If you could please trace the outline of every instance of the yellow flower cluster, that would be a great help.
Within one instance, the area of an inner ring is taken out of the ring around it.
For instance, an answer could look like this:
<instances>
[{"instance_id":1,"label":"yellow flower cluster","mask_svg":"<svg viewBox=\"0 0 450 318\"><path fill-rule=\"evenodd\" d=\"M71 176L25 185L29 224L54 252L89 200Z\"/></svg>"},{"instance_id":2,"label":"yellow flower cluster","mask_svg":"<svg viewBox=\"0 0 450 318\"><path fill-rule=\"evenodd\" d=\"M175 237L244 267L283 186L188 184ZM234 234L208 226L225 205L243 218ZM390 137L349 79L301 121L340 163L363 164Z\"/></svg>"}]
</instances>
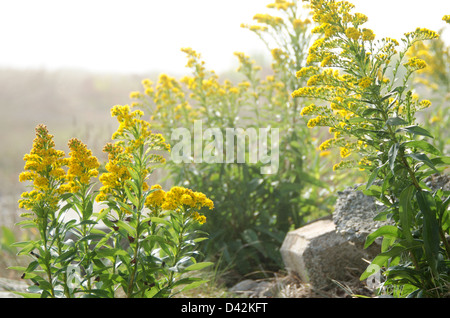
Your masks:
<instances>
[{"instance_id":1,"label":"yellow flower cluster","mask_svg":"<svg viewBox=\"0 0 450 318\"><path fill-rule=\"evenodd\" d=\"M368 77L363 77L358 83L359 86L364 89L370 87L368 86L372 85L372 79Z\"/></svg>"},{"instance_id":2,"label":"yellow flower cluster","mask_svg":"<svg viewBox=\"0 0 450 318\"><path fill-rule=\"evenodd\" d=\"M165 192L159 184L156 184L151 187L152 192L147 196L145 203L146 207L150 208L151 209L155 209L161 206L164 202L166 194Z\"/></svg>"},{"instance_id":3,"label":"yellow flower cluster","mask_svg":"<svg viewBox=\"0 0 450 318\"><path fill-rule=\"evenodd\" d=\"M290 8L295 6L295 3L283 0L276 0L275 2L267 5L267 8L274 8L278 10L283 10L285 11L289 9Z\"/></svg>"},{"instance_id":4,"label":"yellow flower cluster","mask_svg":"<svg viewBox=\"0 0 450 318\"><path fill-rule=\"evenodd\" d=\"M370 29L363 28L362 31L362 39L365 41L373 41L375 39L375 35L373 31Z\"/></svg>"},{"instance_id":5,"label":"yellow flower cluster","mask_svg":"<svg viewBox=\"0 0 450 318\"><path fill-rule=\"evenodd\" d=\"M424 28L418 28L413 32L409 32L404 35L408 38L412 35L413 39L413 41L421 41L426 40L435 39L439 38L439 34L436 32L435 31Z\"/></svg>"},{"instance_id":6,"label":"yellow flower cluster","mask_svg":"<svg viewBox=\"0 0 450 318\"><path fill-rule=\"evenodd\" d=\"M255 20L259 23L269 25L275 28L279 27L283 22L284 22L282 18L274 16L267 14L257 14L252 18Z\"/></svg>"},{"instance_id":7,"label":"yellow flower cluster","mask_svg":"<svg viewBox=\"0 0 450 318\"><path fill-rule=\"evenodd\" d=\"M333 166L333 171L337 171L343 169L350 168L355 166L355 161L351 160L343 160Z\"/></svg>"},{"instance_id":8,"label":"yellow flower cluster","mask_svg":"<svg viewBox=\"0 0 450 318\"><path fill-rule=\"evenodd\" d=\"M444 15L442 19L444 22L445 20L445 22L450 24L450 15Z\"/></svg>"},{"instance_id":9,"label":"yellow flower cluster","mask_svg":"<svg viewBox=\"0 0 450 318\"><path fill-rule=\"evenodd\" d=\"M203 207L207 207L212 210L214 206L212 201L206 197L206 195L200 192L195 192L189 189L182 187L175 186L171 188L171 190L166 193L165 200L161 207L165 210L174 210L182 206L199 209Z\"/></svg>"},{"instance_id":10,"label":"yellow flower cluster","mask_svg":"<svg viewBox=\"0 0 450 318\"><path fill-rule=\"evenodd\" d=\"M206 207L213 210L214 206L212 200L208 199L204 193L196 192L186 188L177 186L173 187L167 192L164 191L160 185L157 184L151 187L152 191L148 196L145 203L146 206L153 211L158 211L159 209L168 210L185 211L185 213L192 213L191 215L195 220L201 224L206 221L206 217L198 213L201 208Z\"/></svg>"},{"instance_id":11,"label":"yellow flower cluster","mask_svg":"<svg viewBox=\"0 0 450 318\"><path fill-rule=\"evenodd\" d=\"M65 180L65 171L63 168L67 163L64 152L59 150L54 149L55 145L53 139L53 135L49 134L47 127L44 125L38 125L36 128L36 137L33 142L33 146L29 154L24 155L25 166L24 170L19 176L19 182L31 181L33 184L33 191L22 193L22 199L19 200L19 207L24 209L31 210L37 205L47 207L54 211L56 210L58 202L58 196L66 191L61 187Z\"/></svg>"},{"instance_id":12,"label":"yellow flower cluster","mask_svg":"<svg viewBox=\"0 0 450 318\"><path fill-rule=\"evenodd\" d=\"M130 107L127 105L122 106L120 105L116 105L111 110L111 115L118 118L117 119L120 125L116 132L113 134L112 139L126 140L126 142L120 144L125 144L125 152L131 153L146 146L154 150L170 150L170 146L166 144L164 139L161 134L156 134L152 133L149 122L141 119L144 114L141 110L130 111ZM163 157L159 157L159 162L164 162Z\"/></svg>"},{"instance_id":13,"label":"yellow flower cluster","mask_svg":"<svg viewBox=\"0 0 450 318\"><path fill-rule=\"evenodd\" d=\"M98 202L107 200L107 195L116 192L121 192L126 184L126 180L130 179L130 175L128 169L131 163L131 157L125 155L124 149L121 145L117 144L107 143L102 151L108 154L108 161L105 166L106 172L101 175L98 180L104 185L100 188L99 193L96 198Z\"/></svg>"},{"instance_id":14,"label":"yellow flower cluster","mask_svg":"<svg viewBox=\"0 0 450 318\"><path fill-rule=\"evenodd\" d=\"M426 68L427 65L425 61L416 57L411 57L407 63L404 63L404 66L411 72L418 70L420 70Z\"/></svg>"},{"instance_id":15,"label":"yellow flower cluster","mask_svg":"<svg viewBox=\"0 0 450 318\"><path fill-rule=\"evenodd\" d=\"M82 143L79 139L73 138L69 140L68 145L70 150L69 157L67 161L68 168L67 175L67 179L69 191L73 193L78 191L82 186L88 186L92 177L97 177L98 173L98 169L100 165L96 157L92 155L92 150L87 149L86 145Z\"/></svg>"},{"instance_id":16,"label":"yellow flower cluster","mask_svg":"<svg viewBox=\"0 0 450 318\"><path fill-rule=\"evenodd\" d=\"M318 117L312 118L308 121L307 126L308 128L312 128L318 126L328 126L329 124L328 118L324 116L320 115Z\"/></svg>"},{"instance_id":17,"label":"yellow flower cluster","mask_svg":"<svg viewBox=\"0 0 450 318\"><path fill-rule=\"evenodd\" d=\"M346 36L351 39L356 41L357 40L359 39L361 35L358 29L354 27L350 27L345 30L345 32Z\"/></svg>"}]
</instances>

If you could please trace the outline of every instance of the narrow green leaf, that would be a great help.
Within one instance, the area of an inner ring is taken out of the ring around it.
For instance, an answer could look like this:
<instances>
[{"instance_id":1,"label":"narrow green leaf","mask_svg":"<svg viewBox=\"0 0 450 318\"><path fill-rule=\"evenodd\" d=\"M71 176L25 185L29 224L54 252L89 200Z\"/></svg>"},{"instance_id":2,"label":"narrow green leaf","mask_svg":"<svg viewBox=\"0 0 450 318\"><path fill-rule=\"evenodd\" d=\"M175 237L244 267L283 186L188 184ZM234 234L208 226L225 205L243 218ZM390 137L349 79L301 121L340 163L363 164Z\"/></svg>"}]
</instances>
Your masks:
<instances>
[{"instance_id":1,"label":"narrow green leaf","mask_svg":"<svg viewBox=\"0 0 450 318\"><path fill-rule=\"evenodd\" d=\"M119 248L102 248L98 250L97 251L97 256L101 258L106 257L112 257L121 255L123 256L127 256L128 254L127 252Z\"/></svg>"},{"instance_id":2,"label":"narrow green leaf","mask_svg":"<svg viewBox=\"0 0 450 318\"><path fill-rule=\"evenodd\" d=\"M35 221L31 220L25 220L18 222L14 225L19 226L21 226L23 228L35 228L37 227Z\"/></svg>"},{"instance_id":3,"label":"narrow green leaf","mask_svg":"<svg viewBox=\"0 0 450 318\"><path fill-rule=\"evenodd\" d=\"M95 249L99 249L105 245L115 233L114 231L110 231L110 232L103 236L98 242L95 247Z\"/></svg>"},{"instance_id":4,"label":"narrow green leaf","mask_svg":"<svg viewBox=\"0 0 450 318\"><path fill-rule=\"evenodd\" d=\"M382 166L378 166L380 167L375 168L372 172L368 179L366 189L368 189L372 186L376 179L378 175L379 170L383 167Z\"/></svg>"},{"instance_id":5,"label":"narrow green leaf","mask_svg":"<svg viewBox=\"0 0 450 318\"><path fill-rule=\"evenodd\" d=\"M441 155L441 151L436 148L425 140L414 140L412 141L407 141L401 144L401 147L418 148L423 150L431 154L438 155L438 156Z\"/></svg>"},{"instance_id":6,"label":"narrow green leaf","mask_svg":"<svg viewBox=\"0 0 450 318\"><path fill-rule=\"evenodd\" d=\"M134 237L136 236L136 232L134 228L133 228L128 224L125 222L121 220L118 220L116 224L117 224L118 227L126 230L128 234Z\"/></svg>"},{"instance_id":7,"label":"narrow green leaf","mask_svg":"<svg viewBox=\"0 0 450 318\"><path fill-rule=\"evenodd\" d=\"M189 271L200 270L204 268L208 267L215 264L212 262L200 262L191 265L185 268L185 271Z\"/></svg>"},{"instance_id":8,"label":"narrow green leaf","mask_svg":"<svg viewBox=\"0 0 450 318\"><path fill-rule=\"evenodd\" d=\"M27 254L35 248L37 247L37 243L32 241L28 241L30 242L19 242L11 244L11 246L14 246L23 249L18 252L18 255L23 255Z\"/></svg>"},{"instance_id":9,"label":"narrow green leaf","mask_svg":"<svg viewBox=\"0 0 450 318\"><path fill-rule=\"evenodd\" d=\"M438 171L433 163L429 158L429 157L422 153L409 153L411 154L407 154L404 156L412 158L417 161L422 162L424 163L437 172L439 172Z\"/></svg>"},{"instance_id":10,"label":"narrow green leaf","mask_svg":"<svg viewBox=\"0 0 450 318\"><path fill-rule=\"evenodd\" d=\"M446 156L442 157L437 157L430 160L435 166L442 165L450 165L450 157Z\"/></svg>"},{"instance_id":11,"label":"narrow green leaf","mask_svg":"<svg viewBox=\"0 0 450 318\"><path fill-rule=\"evenodd\" d=\"M62 262L69 261L74 257L76 256L76 250L70 250L58 256L55 260L55 264Z\"/></svg>"},{"instance_id":12,"label":"narrow green leaf","mask_svg":"<svg viewBox=\"0 0 450 318\"><path fill-rule=\"evenodd\" d=\"M193 282L189 284L184 287L183 286L182 292L184 292L198 287L203 284L208 282L208 280L199 280L194 282Z\"/></svg>"},{"instance_id":13,"label":"narrow green leaf","mask_svg":"<svg viewBox=\"0 0 450 318\"><path fill-rule=\"evenodd\" d=\"M440 209L439 213L439 217L442 230L445 232L450 228L450 211L448 208L448 207L450 203L450 196L446 198L446 199L443 203Z\"/></svg>"},{"instance_id":14,"label":"narrow green leaf","mask_svg":"<svg viewBox=\"0 0 450 318\"><path fill-rule=\"evenodd\" d=\"M399 117L391 117L393 118L388 118L388 121L387 119L386 124L392 126L406 125L409 123Z\"/></svg>"},{"instance_id":15,"label":"narrow green leaf","mask_svg":"<svg viewBox=\"0 0 450 318\"><path fill-rule=\"evenodd\" d=\"M403 240L393 245L391 249L385 252L378 254L367 268L360 277L360 280L364 280L378 271L384 266L388 266L388 260L394 258L411 249L416 248L421 246L421 242L417 242L415 241L411 242L407 242Z\"/></svg>"},{"instance_id":16,"label":"narrow green leaf","mask_svg":"<svg viewBox=\"0 0 450 318\"><path fill-rule=\"evenodd\" d=\"M410 186L404 189L400 195L399 200L399 211L400 223L403 233L408 241L412 241L413 239L411 232L412 221L414 217L413 212L414 212L411 205L411 201L414 190L414 186L410 184Z\"/></svg>"},{"instance_id":17,"label":"narrow green leaf","mask_svg":"<svg viewBox=\"0 0 450 318\"><path fill-rule=\"evenodd\" d=\"M154 223L162 223L160 224L170 225L170 222L167 220L163 218L157 217L151 217L151 222Z\"/></svg>"},{"instance_id":18,"label":"narrow green leaf","mask_svg":"<svg viewBox=\"0 0 450 318\"><path fill-rule=\"evenodd\" d=\"M423 214L423 238L425 253L426 258L434 274L437 274L437 266L439 254L439 247L440 243L439 228L437 218L437 210L435 201L431 193L427 191L417 191L416 197L419 207Z\"/></svg>"},{"instance_id":19,"label":"narrow green leaf","mask_svg":"<svg viewBox=\"0 0 450 318\"><path fill-rule=\"evenodd\" d=\"M401 132L401 131L413 134L414 135L420 135L432 138L434 138L429 131L419 126L415 125L412 126L404 127L397 129L396 133L397 132Z\"/></svg>"},{"instance_id":20,"label":"narrow green leaf","mask_svg":"<svg viewBox=\"0 0 450 318\"><path fill-rule=\"evenodd\" d=\"M369 247L375 240L377 238L382 236L386 236L396 238L401 238L402 236L402 231L395 226L391 225L386 225L381 227L372 233L367 236L366 241L364 247L365 248Z\"/></svg>"},{"instance_id":21,"label":"narrow green leaf","mask_svg":"<svg viewBox=\"0 0 450 318\"><path fill-rule=\"evenodd\" d=\"M399 145L400 144L396 143L392 145L388 153L388 155L389 165L393 175L394 175L395 162L397 155L399 147Z\"/></svg>"},{"instance_id":22,"label":"narrow green leaf","mask_svg":"<svg viewBox=\"0 0 450 318\"><path fill-rule=\"evenodd\" d=\"M37 293L20 292L16 292L17 291L13 292L13 293L21 296L25 298L41 298L41 294Z\"/></svg>"},{"instance_id":23,"label":"narrow green leaf","mask_svg":"<svg viewBox=\"0 0 450 318\"><path fill-rule=\"evenodd\" d=\"M126 186L122 187L124 188L128 199L133 205L137 207L138 205L138 199L131 193L130 189Z\"/></svg>"}]
</instances>

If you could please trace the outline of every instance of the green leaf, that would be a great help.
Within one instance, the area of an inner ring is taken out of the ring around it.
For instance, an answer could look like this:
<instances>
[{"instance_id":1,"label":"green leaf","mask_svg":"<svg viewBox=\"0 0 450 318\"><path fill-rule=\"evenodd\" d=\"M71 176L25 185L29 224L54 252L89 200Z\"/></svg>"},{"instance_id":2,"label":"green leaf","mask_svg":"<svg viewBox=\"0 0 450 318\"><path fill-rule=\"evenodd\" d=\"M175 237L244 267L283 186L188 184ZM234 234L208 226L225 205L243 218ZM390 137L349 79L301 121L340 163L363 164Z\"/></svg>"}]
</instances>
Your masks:
<instances>
[{"instance_id":1,"label":"green leaf","mask_svg":"<svg viewBox=\"0 0 450 318\"><path fill-rule=\"evenodd\" d=\"M170 222L167 220L163 218L155 217L151 217L151 222L154 223L159 223L170 226Z\"/></svg>"},{"instance_id":2,"label":"green leaf","mask_svg":"<svg viewBox=\"0 0 450 318\"><path fill-rule=\"evenodd\" d=\"M364 110L362 114L362 117L367 118L371 116L372 114L377 113L375 112L381 113L381 111L377 109L373 108L369 108L365 110Z\"/></svg>"},{"instance_id":3,"label":"green leaf","mask_svg":"<svg viewBox=\"0 0 450 318\"><path fill-rule=\"evenodd\" d=\"M189 284L182 288L184 289L180 290L183 292L196 288L201 285L208 282L208 280L199 280L194 282L193 282Z\"/></svg>"},{"instance_id":4,"label":"green leaf","mask_svg":"<svg viewBox=\"0 0 450 318\"><path fill-rule=\"evenodd\" d=\"M13 293L21 296L25 298L41 298L41 294L40 293L36 293L20 292L13 292Z\"/></svg>"},{"instance_id":5,"label":"green leaf","mask_svg":"<svg viewBox=\"0 0 450 318\"><path fill-rule=\"evenodd\" d=\"M23 228L36 228L37 226L36 227L36 222L32 220L24 220L22 221L21 221L15 224L17 226L21 226Z\"/></svg>"},{"instance_id":6,"label":"green leaf","mask_svg":"<svg viewBox=\"0 0 450 318\"><path fill-rule=\"evenodd\" d=\"M366 189L369 189L372 185L376 179L378 175L379 170L385 165L381 166L380 166L374 169L368 179Z\"/></svg>"},{"instance_id":7,"label":"green leaf","mask_svg":"<svg viewBox=\"0 0 450 318\"><path fill-rule=\"evenodd\" d=\"M105 234L88 234L80 239L79 242L89 241L94 240L92 241L101 240L103 237L104 239Z\"/></svg>"},{"instance_id":8,"label":"green leaf","mask_svg":"<svg viewBox=\"0 0 450 318\"><path fill-rule=\"evenodd\" d=\"M99 212L96 219L96 223L97 222L104 219L105 217L106 216L107 216L111 209L109 208L103 208L102 210L101 208L100 214Z\"/></svg>"},{"instance_id":9,"label":"green leaf","mask_svg":"<svg viewBox=\"0 0 450 318\"><path fill-rule=\"evenodd\" d=\"M127 223L121 220L117 220L117 223L116 223L119 228L122 229L126 230L126 231L130 236L134 237L136 236L136 232L134 228L133 228Z\"/></svg>"},{"instance_id":10,"label":"green leaf","mask_svg":"<svg viewBox=\"0 0 450 318\"><path fill-rule=\"evenodd\" d=\"M138 203L138 201L137 197L132 194L130 190L127 186L125 186L123 187L126 193L128 199L136 208L139 204Z\"/></svg>"},{"instance_id":11,"label":"green leaf","mask_svg":"<svg viewBox=\"0 0 450 318\"><path fill-rule=\"evenodd\" d=\"M423 233L422 233L425 252L425 255L430 267L434 274L437 274L437 268L439 253L440 238L439 233L439 229L438 222L436 217L437 213L437 209L435 201L431 193L430 192L421 190L416 192L416 197L419 207L423 214Z\"/></svg>"},{"instance_id":12,"label":"green leaf","mask_svg":"<svg viewBox=\"0 0 450 318\"><path fill-rule=\"evenodd\" d=\"M215 264L212 262L200 262L191 265L185 268L185 271L187 271L202 270L204 268L208 267Z\"/></svg>"},{"instance_id":13,"label":"green leaf","mask_svg":"<svg viewBox=\"0 0 450 318\"><path fill-rule=\"evenodd\" d=\"M115 235L115 232L113 231L111 231L102 237L98 242L95 247L95 249L99 249L104 246L113 235Z\"/></svg>"},{"instance_id":14,"label":"green leaf","mask_svg":"<svg viewBox=\"0 0 450 318\"><path fill-rule=\"evenodd\" d=\"M394 175L395 161L398 153L399 145L400 144L396 143L392 145L388 153L388 155L389 165L393 175Z\"/></svg>"},{"instance_id":15,"label":"green leaf","mask_svg":"<svg viewBox=\"0 0 450 318\"><path fill-rule=\"evenodd\" d=\"M415 189L413 185L411 185L404 189L400 195L399 200L399 211L400 223L403 233L408 241L414 240L411 234L411 229L412 223L414 216L413 214L414 212L411 205L411 201L414 190Z\"/></svg>"},{"instance_id":16,"label":"green leaf","mask_svg":"<svg viewBox=\"0 0 450 318\"><path fill-rule=\"evenodd\" d=\"M30 273L34 271L39 265L39 262L35 260L36 261L32 261L24 271L26 273Z\"/></svg>"},{"instance_id":17,"label":"green leaf","mask_svg":"<svg viewBox=\"0 0 450 318\"><path fill-rule=\"evenodd\" d=\"M440 209L439 215L440 219L440 222L442 230L447 231L450 227L450 209L449 211L448 206L450 203L450 196L446 198L446 199L443 203Z\"/></svg>"},{"instance_id":18,"label":"green leaf","mask_svg":"<svg viewBox=\"0 0 450 318\"><path fill-rule=\"evenodd\" d=\"M375 240L377 238L383 236L387 237L400 238L402 237L402 231L395 226L391 225L386 225L381 227L372 233L367 236L366 241L364 247L365 248L369 247Z\"/></svg>"},{"instance_id":19,"label":"green leaf","mask_svg":"<svg viewBox=\"0 0 450 318\"><path fill-rule=\"evenodd\" d=\"M431 159L431 161L435 166L442 165L450 165L450 157L446 156L442 157L438 157Z\"/></svg>"},{"instance_id":20,"label":"green leaf","mask_svg":"<svg viewBox=\"0 0 450 318\"><path fill-rule=\"evenodd\" d=\"M431 134L430 132L429 132L425 129L419 126L415 125L412 126L404 127L397 129L396 133L397 132L405 132L410 133L414 135L420 135L432 138L434 138Z\"/></svg>"},{"instance_id":21,"label":"green leaf","mask_svg":"<svg viewBox=\"0 0 450 318\"><path fill-rule=\"evenodd\" d=\"M29 241L25 242L17 242L10 245L13 246L23 249L20 251L19 251L18 255L22 255L27 254L38 246L38 243L33 241Z\"/></svg>"},{"instance_id":22,"label":"green leaf","mask_svg":"<svg viewBox=\"0 0 450 318\"><path fill-rule=\"evenodd\" d=\"M421 242L415 241L411 242L407 242L403 240L397 243L389 250L385 252L378 254L367 268L360 277L360 280L364 280L378 271L384 266L387 266L389 259L399 256L406 251L411 249L416 248L421 246Z\"/></svg>"},{"instance_id":23,"label":"green leaf","mask_svg":"<svg viewBox=\"0 0 450 318\"><path fill-rule=\"evenodd\" d=\"M412 141L407 141L401 144L401 148L402 147L419 148L431 154L438 155L438 156L442 154L441 153L440 150L439 150L429 143L424 140L414 140Z\"/></svg>"},{"instance_id":24,"label":"green leaf","mask_svg":"<svg viewBox=\"0 0 450 318\"><path fill-rule=\"evenodd\" d=\"M399 117L391 117L393 118L388 118L388 121L387 119L386 124L392 126L407 125L408 123L408 122Z\"/></svg>"},{"instance_id":25,"label":"green leaf","mask_svg":"<svg viewBox=\"0 0 450 318\"><path fill-rule=\"evenodd\" d=\"M76 250L70 250L58 256L55 260L55 264L59 263L60 262L71 261L74 256L75 258L76 254Z\"/></svg>"},{"instance_id":26,"label":"green leaf","mask_svg":"<svg viewBox=\"0 0 450 318\"><path fill-rule=\"evenodd\" d=\"M409 153L411 154L407 154L404 156L412 158L417 161L422 162L424 163L437 172L439 172L438 171L433 163L429 158L429 157L422 153Z\"/></svg>"},{"instance_id":27,"label":"green leaf","mask_svg":"<svg viewBox=\"0 0 450 318\"><path fill-rule=\"evenodd\" d=\"M97 251L97 256L101 258L113 257L121 255L124 256L128 256L128 253L125 251L119 248L102 248L98 250Z\"/></svg>"}]
</instances>

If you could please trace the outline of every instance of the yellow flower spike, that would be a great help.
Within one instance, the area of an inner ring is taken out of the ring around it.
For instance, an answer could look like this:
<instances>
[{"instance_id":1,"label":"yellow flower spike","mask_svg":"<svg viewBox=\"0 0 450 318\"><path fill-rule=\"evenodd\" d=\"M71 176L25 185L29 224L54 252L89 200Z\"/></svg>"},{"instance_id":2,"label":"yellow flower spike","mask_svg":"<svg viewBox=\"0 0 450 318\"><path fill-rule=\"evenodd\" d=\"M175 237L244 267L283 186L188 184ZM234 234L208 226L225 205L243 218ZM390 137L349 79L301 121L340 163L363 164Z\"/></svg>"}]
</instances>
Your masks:
<instances>
[{"instance_id":1,"label":"yellow flower spike","mask_svg":"<svg viewBox=\"0 0 450 318\"><path fill-rule=\"evenodd\" d=\"M54 149L55 144L53 140L53 135L49 134L47 127L44 125L38 125L35 130L36 132L36 137L33 142L33 146L29 154L24 155L25 162L24 171L19 176L19 181L22 182L30 181L34 187L32 191L23 193L19 202L19 206L25 209L32 210L36 213L43 213L37 210L33 210L35 206L47 206L51 211L56 211L58 202L58 197L65 189L60 186L64 183L65 177L65 172L62 168L67 162L64 158L64 152L59 150ZM46 217L43 215L38 215L38 217Z\"/></svg>"},{"instance_id":2,"label":"yellow flower spike","mask_svg":"<svg viewBox=\"0 0 450 318\"><path fill-rule=\"evenodd\" d=\"M371 29L367 29L365 27L362 31L362 39L365 41L373 41L375 39L375 35Z\"/></svg>"},{"instance_id":3,"label":"yellow flower spike","mask_svg":"<svg viewBox=\"0 0 450 318\"><path fill-rule=\"evenodd\" d=\"M161 207L161 206L164 202L166 195L166 193L159 184L156 184L151 187L152 190L156 190L149 194L146 200L145 205L149 208L154 208Z\"/></svg>"},{"instance_id":4,"label":"yellow flower spike","mask_svg":"<svg viewBox=\"0 0 450 318\"><path fill-rule=\"evenodd\" d=\"M90 182L91 177L98 175L98 169L100 165L96 157L92 155L92 150L87 149L86 145L82 143L79 139L73 138L69 140L68 145L71 152L69 153L67 179L68 182L71 187L71 192L76 192L80 186L88 186Z\"/></svg>"},{"instance_id":5,"label":"yellow flower spike","mask_svg":"<svg viewBox=\"0 0 450 318\"><path fill-rule=\"evenodd\" d=\"M372 85L372 79L368 77L365 77L361 79L358 83L358 84L361 88L365 89Z\"/></svg>"},{"instance_id":6,"label":"yellow flower spike","mask_svg":"<svg viewBox=\"0 0 450 318\"><path fill-rule=\"evenodd\" d=\"M416 57L411 57L408 62L403 64L408 70L412 72L417 70L424 69L427 65L425 61Z\"/></svg>"},{"instance_id":7,"label":"yellow flower spike","mask_svg":"<svg viewBox=\"0 0 450 318\"><path fill-rule=\"evenodd\" d=\"M333 166L333 171L335 171L343 169L350 168L355 166L355 162L352 160L343 160Z\"/></svg>"},{"instance_id":8,"label":"yellow flower spike","mask_svg":"<svg viewBox=\"0 0 450 318\"><path fill-rule=\"evenodd\" d=\"M345 30L345 32L346 36L351 39L353 40L357 40L359 39L361 35L357 28L353 28L355 27L351 27Z\"/></svg>"},{"instance_id":9,"label":"yellow flower spike","mask_svg":"<svg viewBox=\"0 0 450 318\"><path fill-rule=\"evenodd\" d=\"M316 108L314 104L311 104L311 105L304 107L301 111L300 115L303 116L304 116L314 113L314 112Z\"/></svg>"},{"instance_id":10,"label":"yellow flower spike","mask_svg":"<svg viewBox=\"0 0 450 318\"><path fill-rule=\"evenodd\" d=\"M349 149L345 147L341 147L340 150L340 154L341 158L345 158L349 156L351 153L350 149Z\"/></svg>"},{"instance_id":11,"label":"yellow flower spike","mask_svg":"<svg viewBox=\"0 0 450 318\"><path fill-rule=\"evenodd\" d=\"M132 99L138 99L142 97L141 93L138 91L134 91L130 93L129 97Z\"/></svg>"},{"instance_id":12,"label":"yellow flower spike","mask_svg":"<svg viewBox=\"0 0 450 318\"><path fill-rule=\"evenodd\" d=\"M419 102L419 107L420 109L429 108L431 106L431 102L429 100L425 100L425 99Z\"/></svg>"}]
</instances>

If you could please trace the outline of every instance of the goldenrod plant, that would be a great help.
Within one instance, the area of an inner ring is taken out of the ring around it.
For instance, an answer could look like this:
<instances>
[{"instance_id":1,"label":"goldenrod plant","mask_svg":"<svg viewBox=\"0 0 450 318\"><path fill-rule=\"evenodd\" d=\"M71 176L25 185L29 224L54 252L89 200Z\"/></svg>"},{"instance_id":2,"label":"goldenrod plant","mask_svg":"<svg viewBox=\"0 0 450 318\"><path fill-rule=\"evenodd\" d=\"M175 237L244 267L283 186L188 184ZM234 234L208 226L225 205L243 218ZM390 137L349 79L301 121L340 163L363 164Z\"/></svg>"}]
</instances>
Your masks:
<instances>
[{"instance_id":1,"label":"goldenrod plant","mask_svg":"<svg viewBox=\"0 0 450 318\"><path fill-rule=\"evenodd\" d=\"M23 272L22 278L31 280L34 284L29 288L29 292L20 294L26 297L140 297L170 297L181 291L196 287L206 281L184 274L212 265L212 263L196 262L198 242L207 238L207 234L197 228L207 220L201 209L214 209L214 203L202 193L176 186L166 192L157 184L150 186L147 182L155 166L165 161L163 155L157 152L167 152L169 148L162 135L153 133L148 122L141 118L144 114L139 110L131 111L128 105L112 107L111 114L119 121L119 127L103 150L109 155L104 172L99 176L99 162L86 145L76 138L71 139L68 144L70 151L68 159L63 151L55 149L55 144L45 125L39 125L36 129L36 138L30 153L25 155L26 164L19 178L23 182L30 182L31 191L23 193L18 206L30 211L21 215L27 219L18 223L22 226L37 228L40 239L13 244L20 249L19 255L28 255L33 259L27 267L12 267ZM68 211L74 211L77 216L74 220L66 218ZM102 185L99 190L94 190L96 184L93 180L98 177ZM94 214L95 200L104 208ZM100 224L105 224L109 230L101 230Z\"/></svg>"},{"instance_id":2,"label":"goldenrod plant","mask_svg":"<svg viewBox=\"0 0 450 318\"><path fill-rule=\"evenodd\" d=\"M241 274L277 270L283 267L279 250L287 231L298 227L313 219L330 213L334 198L330 193L334 185L320 155L315 152L317 140L306 127L306 121L300 114L301 99L294 99L289 95L299 82L295 75L295 69L306 65L306 58L313 36L310 32L313 25L307 10L303 8L300 1L276 1L267 5L270 14L257 14L253 17L255 24L242 24L243 28L255 33L267 46L272 58L270 71L263 68L244 52L234 52L239 64L234 80L220 78L214 71L208 70L200 54L192 48L183 48L191 74L178 80L163 73L155 84L149 79L142 80L143 89L129 94L134 101L133 106L150 111L152 119L173 147L172 161L167 162L171 177L178 181L183 180L208 195L215 203L215 212L204 226L211 236L204 246L207 255L218 255L226 268L232 267ZM182 130L191 136L184 159L174 163L173 155L177 154ZM235 141L227 139L229 130L242 133L236 137L236 147L231 151L225 146ZM243 153L239 153L238 145L241 137L247 142ZM261 157L261 144L257 142L266 142L266 156ZM251 145L259 147L258 152L252 152ZM262 134L262 129L267 129L267 139ZM218 140L223 141L223 145L218 146ZM196 134L196 127L201 135Z\"/></svg>"},{"instance_id":3,"label":"goldenrod plant","mask_svg":"<svg viewBox=\"0 0 450 318\"><path fill-rule=\"evenodd\" d=\"M450 249L447 237L450 233L449 193L440 189L431 189L424 184L424 179L433 174L443 172L450 163L450 157L444 155L429 142L433 137L416 119L416 112L431 106L431 101L418 97L410 80L414 73L427 67L427 63L421 58L407 55L412 46L423 41L432 41L438 38L438 33L424 28L419 28L404 35L400 42L391 38L376 39L374 31L363 27L368 18L364 14L352 12L354 5L346 1L322 0L309 0L313 15L312 19L320 25L311 32L320 36L309 49L308 59L309 65L296 72L299 79L307 79L307 85L301 85L292 93L293 97L312 98L315 102L305 106L300 113L309 118L308 127L328 126L332 136L319 147L324 150L334 147L340 148L341 160L334 165L333 170L340 170L351 167L358 167L368 172L367 182L362 188L365 194L373 196L386 207L377 215L378 220L391 220L391 225L383 226L367 237L366 247L372 244L376 238L383 237L381 252L361 276L362 280L381 271L385 278L382 290L398 297L444 297L449 295Z\"/></svg>"},{"instance_id":4,"label":"goldenrod plant","mask_svg":"<svg viewBox=\"0 0 450 318\"><path fill-rule=\"evenodd\" d=\"M433 145L444 153L448 153L450 136L447 128L450 123L450 109L449 105L450 95L450 49L441 36L433 41L421 42L416 43L408 52L408 56L416 56L426 61L427 67L414 73L414 83L419 86L423 86L422 90L428 95L433 104L433 109L423 114L423 118L425 126L434 136L440 136L433 140ZM444 27L437 32L442 35L449 31ZM448 14L442 18L448 24L450 20Z\"/></svg>"}]
</instances>

